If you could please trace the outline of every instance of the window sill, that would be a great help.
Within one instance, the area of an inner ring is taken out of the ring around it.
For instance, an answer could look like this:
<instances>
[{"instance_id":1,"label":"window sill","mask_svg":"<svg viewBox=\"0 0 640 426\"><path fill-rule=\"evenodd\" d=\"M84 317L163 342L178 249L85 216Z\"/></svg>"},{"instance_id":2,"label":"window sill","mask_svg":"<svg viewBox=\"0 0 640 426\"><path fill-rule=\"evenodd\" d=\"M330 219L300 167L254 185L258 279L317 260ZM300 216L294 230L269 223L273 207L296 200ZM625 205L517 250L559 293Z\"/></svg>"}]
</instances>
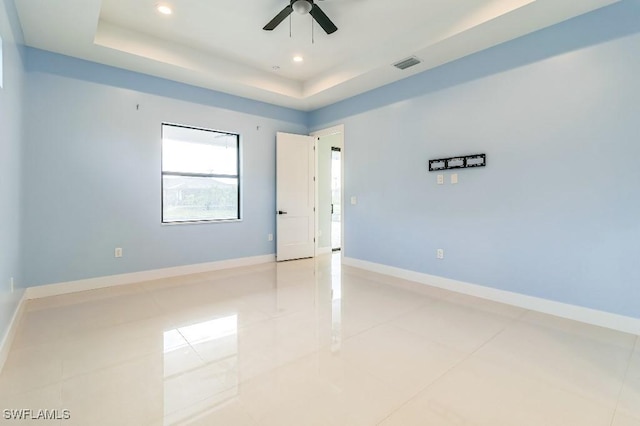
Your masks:
<instances>
[{"instance_id":1,"label":"window sill","mask_svg":"<svg viewBox=\"0 0 640 426\"><path fill-rule=\"evenodd\" d=\"M176 226L183 225L206 224L211 224L241 222L244 220L241 218L239 219L230 219L208 220L197 220L191 221L169 222L161 222L161 226Z\"/></svg>"}]
</instances>

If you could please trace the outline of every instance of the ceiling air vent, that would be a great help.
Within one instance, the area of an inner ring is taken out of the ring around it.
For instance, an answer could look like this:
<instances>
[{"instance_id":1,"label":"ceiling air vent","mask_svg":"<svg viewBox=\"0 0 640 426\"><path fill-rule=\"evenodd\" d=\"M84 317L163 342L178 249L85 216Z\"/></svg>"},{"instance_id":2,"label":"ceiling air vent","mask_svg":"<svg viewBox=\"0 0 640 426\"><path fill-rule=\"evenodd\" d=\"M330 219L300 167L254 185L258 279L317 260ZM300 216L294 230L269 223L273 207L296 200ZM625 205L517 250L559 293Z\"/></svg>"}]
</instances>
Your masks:
<instances>
[{"instance_id":1,"label":"ceiling air vent","mask_svg":"<svg viewBox=\"0 0 640 426\"><path fill-rule=\"evenodd\" d=\"M403 70L421 63L421 60L414 56L409 57L398 62L393 64L396 68Z\"/></svg>"}]
</instances>

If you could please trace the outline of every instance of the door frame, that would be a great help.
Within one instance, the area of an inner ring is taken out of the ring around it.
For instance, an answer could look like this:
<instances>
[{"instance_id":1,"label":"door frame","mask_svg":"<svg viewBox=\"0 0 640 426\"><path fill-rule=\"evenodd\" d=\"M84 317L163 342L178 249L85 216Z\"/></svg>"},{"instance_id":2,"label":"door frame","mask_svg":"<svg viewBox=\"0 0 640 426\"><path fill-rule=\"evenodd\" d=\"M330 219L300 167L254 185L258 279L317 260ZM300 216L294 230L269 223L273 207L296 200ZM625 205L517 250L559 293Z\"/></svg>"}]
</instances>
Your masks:
<instances>
[{"instance_id":1,"label":"door frame","mask_svg":"<svg viewBox=\"0 0 640 426\"><path fill-rule=\"evenodd\" d=\"M309 135L315 137L315 143L316 149L314 150L316 171L318 170L318 141L320 137L329 136L339 134L341 135L341 182L341 220L340 224L341 234L341 259L344 259L345 247L344 229L345 217L345 188L344 186L345 176L344 172L345 168L345 147L344 124L334 126L309 133L311 134ZM318 253L319 235L319 223L318 212L316 211L315 218L315 252ZM315 188L315 204L317 209L319 205L318 188L319 180L316 172Z\"/></svg>"}]
</instances>

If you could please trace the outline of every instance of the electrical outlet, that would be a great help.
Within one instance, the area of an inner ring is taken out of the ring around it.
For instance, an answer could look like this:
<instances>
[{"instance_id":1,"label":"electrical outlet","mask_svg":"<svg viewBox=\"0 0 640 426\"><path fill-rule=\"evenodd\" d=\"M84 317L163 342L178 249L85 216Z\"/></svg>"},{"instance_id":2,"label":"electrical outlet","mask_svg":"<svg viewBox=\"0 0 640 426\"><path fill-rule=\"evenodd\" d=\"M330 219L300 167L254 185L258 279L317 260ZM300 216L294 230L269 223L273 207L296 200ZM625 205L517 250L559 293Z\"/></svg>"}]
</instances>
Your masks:
<instances>
[{"instance_id":1,"label":"electrical outlet","mask_svg":"<svg viewBox=\"0 0 640 426\"><path fill-rule=\"evenodd\" d=\"M442 260L440 259L444 259L444 250L442 249L437 249L436 258Z\"/></svg>"},{"instance_id":2,"label":"electrical outlet","mask_svg":"<svg viewBox=\"0 0 640 426\"><path fill-rule=\"evenodd\" d=\"M444 175L440 174L438 175L437 176L437 184L439 185L443 185L444 183Z\"/></svg>"},{"instance_id":3,"label":"electrical outlet","mask_svg":"<svg viewBox=\"0 0 640 426\"><path fill-rule=\"evenodd\" d=\"M353 205L357 205L357 197L355 196L351 196L350 201L352 206Z\"/></svg>"},{"instance_id":4,"label":"electrical outlet","mask_svg":"<svg viewBox=\"0 0 640 426\"><path fill-rule=\"evenodd\" d=\"M452 174L450 178L451 180L451 184L457 184L458 182L458 174L456 173L454 174Z\"/></svg>"},{"instance_id":5,"label":"electrical outlet","mask_svg":"<svg viewBox=\"0 0 640 426\"><path fill-rule=\"evenodd\" d=\"M14 284L14 279L12 276L10 279L10 292L13 293L14 293L15 289Z\"/></svg>"},{"instance_id":6,"label":"electrical outlet","mask_svg":"<svg viewBox=\"0 0 640 426\"><path fill-rule=\"evenodd\" d=\"M268 241L273 241L273 234L268 234Z\"/></svg>"},{"instance_id":7,"label":"electrical outlet","mask_svg":"<svg viewBox=\"0 0 640 426\"><path fill-rule=\"evenodd\" d=\"M115 258L121 258L123 255L123 249L118 247L119 248L115 248L114 255Z\"/></svg>"}]
</instances>

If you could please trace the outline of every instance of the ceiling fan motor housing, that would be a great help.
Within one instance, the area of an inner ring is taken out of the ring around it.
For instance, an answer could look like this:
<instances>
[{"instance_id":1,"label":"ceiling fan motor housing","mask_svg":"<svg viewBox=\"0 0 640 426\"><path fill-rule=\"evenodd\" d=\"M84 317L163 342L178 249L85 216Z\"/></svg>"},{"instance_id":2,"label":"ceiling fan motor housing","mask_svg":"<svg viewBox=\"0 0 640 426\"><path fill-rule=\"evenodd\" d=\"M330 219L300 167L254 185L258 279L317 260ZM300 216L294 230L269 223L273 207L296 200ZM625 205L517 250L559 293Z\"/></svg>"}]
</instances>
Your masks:
<instances>
[{"instance_id":1,"label":"ceiling fan motor housing","mask_svg":"<svg viewBox=\"0 0 640 426\"><path fill-rule=\"evenodd\" d=\"M306 0L296 0L292 2L292 6L294 11L302 15L304 15L310 12L312 8L312 4L310 1Z\"/></svg>"}]
</instances>

